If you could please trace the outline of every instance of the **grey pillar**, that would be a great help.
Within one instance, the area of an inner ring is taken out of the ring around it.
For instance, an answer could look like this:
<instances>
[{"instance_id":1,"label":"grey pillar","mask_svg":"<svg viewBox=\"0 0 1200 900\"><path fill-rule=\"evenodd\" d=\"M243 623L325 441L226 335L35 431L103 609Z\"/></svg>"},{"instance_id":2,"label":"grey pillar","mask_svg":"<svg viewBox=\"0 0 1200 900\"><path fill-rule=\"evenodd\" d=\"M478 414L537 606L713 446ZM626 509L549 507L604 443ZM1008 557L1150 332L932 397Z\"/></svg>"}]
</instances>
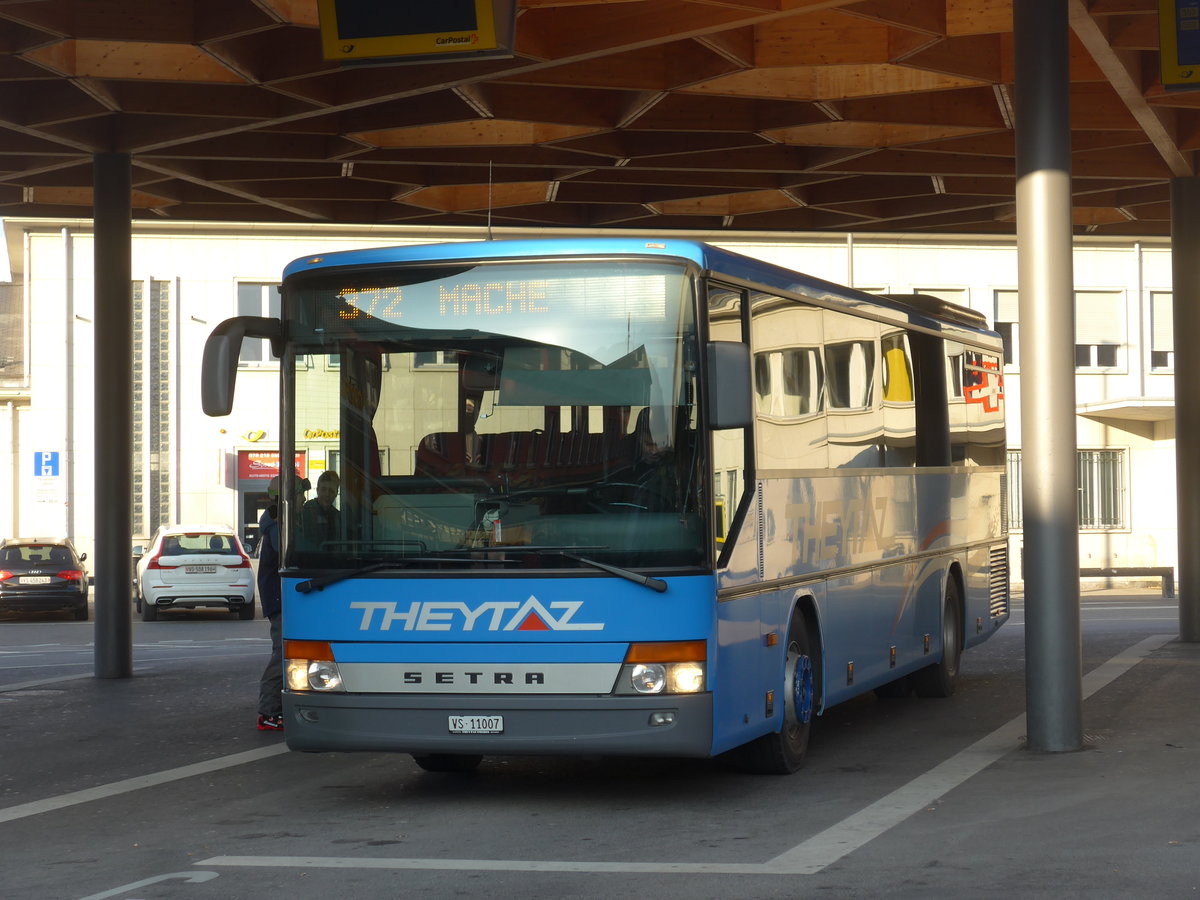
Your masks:
<instances>
[{"instance_id":1,"label":"grey pillar","mask_svg":"<svg viewBox=\"0 0 1200 900\"><path fill-rule=\"evenodd\" d=\"M1072 244L1068 78L1068 13L1066 0L1014 0L1014 34L1016 102L1018 280L1021 366L1021 399L1025 601L1026 613L1026 690L1028 747L1033 750L1066 751L1082 748L1082 659L1079 599Z\"/></svg>"},{"instance_id":2,"label":"grey pillar","mask_svg":"<svg viewBox=\"0 0 1200 900\"><path fill-rule=\"evenodd\" d=\"M1180 639L1200 643L1200 479L1197 462L1200 457L1200 355L1188 351L1192 338L1200 333L1200 177L1173 178L1171 185L1171 226L1172 250L1176 441L1178 580Z\"/></svg>"},{"instance_id":3,"label":"grey pillar","mask_svg":"<svg viewBox=\"0 0 1200 900\"><path fill-rule=\"evenodd\" d=\"M132 675L131 593L132 575L131 541L132 375L131 237L131 163L129 154L102 153L94 155L94 240L95 340L94 357L95 462L94 479L95 515L95 651L95 677L122 678Z\"/></svg>"}]
</instances>

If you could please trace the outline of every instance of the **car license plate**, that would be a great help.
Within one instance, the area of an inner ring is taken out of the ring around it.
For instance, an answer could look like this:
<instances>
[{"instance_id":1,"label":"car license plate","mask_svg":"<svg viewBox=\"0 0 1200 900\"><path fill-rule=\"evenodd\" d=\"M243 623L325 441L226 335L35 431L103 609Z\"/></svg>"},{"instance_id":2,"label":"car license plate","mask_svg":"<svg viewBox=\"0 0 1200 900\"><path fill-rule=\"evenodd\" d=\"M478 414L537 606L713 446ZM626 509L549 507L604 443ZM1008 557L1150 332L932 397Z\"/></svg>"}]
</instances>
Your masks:
<instances>
[{"instance_id":1,"label":"car license plate","mask_svg":"<svg viewBox=\"0 0 1200 900\"><path fill-rule=\"evenodd\" d=\"M186 565L184 569L185 574L213 574L217 571L217 567L214 565Z\"/></svg>"},{"instance_id":2,"label":"car license plate","mask_svg":"<svg viewBox=\"0 0 1200 900\"><path fill-rule=\"evenodd\" d=\"M42 584L48 584L52 581L50 576L22 576L20 579L20 583L33 585Z\"/></svg>"},{"instance_id":3,"label":"car license plate","mask_svg":"<svg viewBox=\"0 0 1200 900\"><path fill-rule=\"evenodd\" d=\"M489 716L471 715L465 716L451 715L448 719L449 732L453 734L495 734L504 733L503 716Z\"/></svg>"}]
</instances>

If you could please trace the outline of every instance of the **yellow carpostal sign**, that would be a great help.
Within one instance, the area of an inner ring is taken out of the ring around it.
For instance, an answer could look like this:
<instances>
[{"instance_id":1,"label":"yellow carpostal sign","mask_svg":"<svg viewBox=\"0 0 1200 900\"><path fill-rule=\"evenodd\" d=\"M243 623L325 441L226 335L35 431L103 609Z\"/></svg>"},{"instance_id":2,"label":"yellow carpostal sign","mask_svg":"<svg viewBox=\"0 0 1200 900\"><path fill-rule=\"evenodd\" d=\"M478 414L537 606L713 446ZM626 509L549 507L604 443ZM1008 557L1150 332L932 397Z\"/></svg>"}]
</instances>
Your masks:
<instances>
[{"instance_id":1,"label":"yellow carpostal sign","mask_svg":"<svg viewBox=\"0 0 1200 900\"><path fill-rule=\"evenodd\" d=\"M358 61L383 58L424 57L503 50L503 29L498 29L493 0L430 0L426 2L381 2L377 0L317 0L324 57L329 60Z\"/></svg>"},{"instance_id":2,"label":"yellow carpostal sign","mask_svg":"<svg viewBox=\"0 0 1200 900\"><path fill-rule=\"evenodd\" d=\"M1200 0L1159 0L1160 24L1160 55L1161 77L1163 86L1167 91L1200 89Z\"/></svg>"}]
</instances>

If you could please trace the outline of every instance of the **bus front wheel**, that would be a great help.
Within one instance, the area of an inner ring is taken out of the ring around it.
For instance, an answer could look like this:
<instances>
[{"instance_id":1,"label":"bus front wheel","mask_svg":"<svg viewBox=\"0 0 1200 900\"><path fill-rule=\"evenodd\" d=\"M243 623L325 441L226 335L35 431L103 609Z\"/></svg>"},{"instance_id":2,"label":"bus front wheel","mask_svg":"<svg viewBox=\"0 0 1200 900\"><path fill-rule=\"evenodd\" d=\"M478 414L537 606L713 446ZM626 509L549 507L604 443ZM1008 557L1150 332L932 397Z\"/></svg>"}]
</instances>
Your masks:
<instances>
[{"instance_id":1,"label":"bus front wheel","mask_svg":"<svg viewBox=\"0 0 1200 900\"><path fill-rule=\"evenodd\" d=\"M940 661L912 674L912 685L919 697L949 698L955 691L958 679L961 656L963 648L963 619L961 593L956 579L951 574L947 583L942 616L942 637L943 653Z\"/></svg>"},{"instance_id":2,"label":"bus front wheel","mask_svg":"<svg viewBox=\"0 0 1200 900\"><path fill-rule=\"evenodd\" d=\"M481 763L482 755L434 754L424 754L422 755L413 755L413 759L420 768L429 772L456 773L462 773L474 771Z\"/></svg>"}]
</instances>

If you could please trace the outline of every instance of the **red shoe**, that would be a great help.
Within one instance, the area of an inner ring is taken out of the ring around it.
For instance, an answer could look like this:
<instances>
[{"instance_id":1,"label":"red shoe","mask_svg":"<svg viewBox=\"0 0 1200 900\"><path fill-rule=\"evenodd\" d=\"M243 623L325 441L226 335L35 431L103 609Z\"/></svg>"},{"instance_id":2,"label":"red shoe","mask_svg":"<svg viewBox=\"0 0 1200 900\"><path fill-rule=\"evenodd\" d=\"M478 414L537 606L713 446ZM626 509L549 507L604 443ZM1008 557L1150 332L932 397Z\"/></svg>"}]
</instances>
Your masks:
<instances>
[{"instance_id":1,"label":"red shoe","mask_svg":"<svg viewBox=\"0 0 1200 900\"><path fill-rule=\"evenodd\" d=\"M284 727L283 719L282 715L276 715L270 716L258 715L257 728L260 731L282 731Z\"/></svg>"}]
</instances>

